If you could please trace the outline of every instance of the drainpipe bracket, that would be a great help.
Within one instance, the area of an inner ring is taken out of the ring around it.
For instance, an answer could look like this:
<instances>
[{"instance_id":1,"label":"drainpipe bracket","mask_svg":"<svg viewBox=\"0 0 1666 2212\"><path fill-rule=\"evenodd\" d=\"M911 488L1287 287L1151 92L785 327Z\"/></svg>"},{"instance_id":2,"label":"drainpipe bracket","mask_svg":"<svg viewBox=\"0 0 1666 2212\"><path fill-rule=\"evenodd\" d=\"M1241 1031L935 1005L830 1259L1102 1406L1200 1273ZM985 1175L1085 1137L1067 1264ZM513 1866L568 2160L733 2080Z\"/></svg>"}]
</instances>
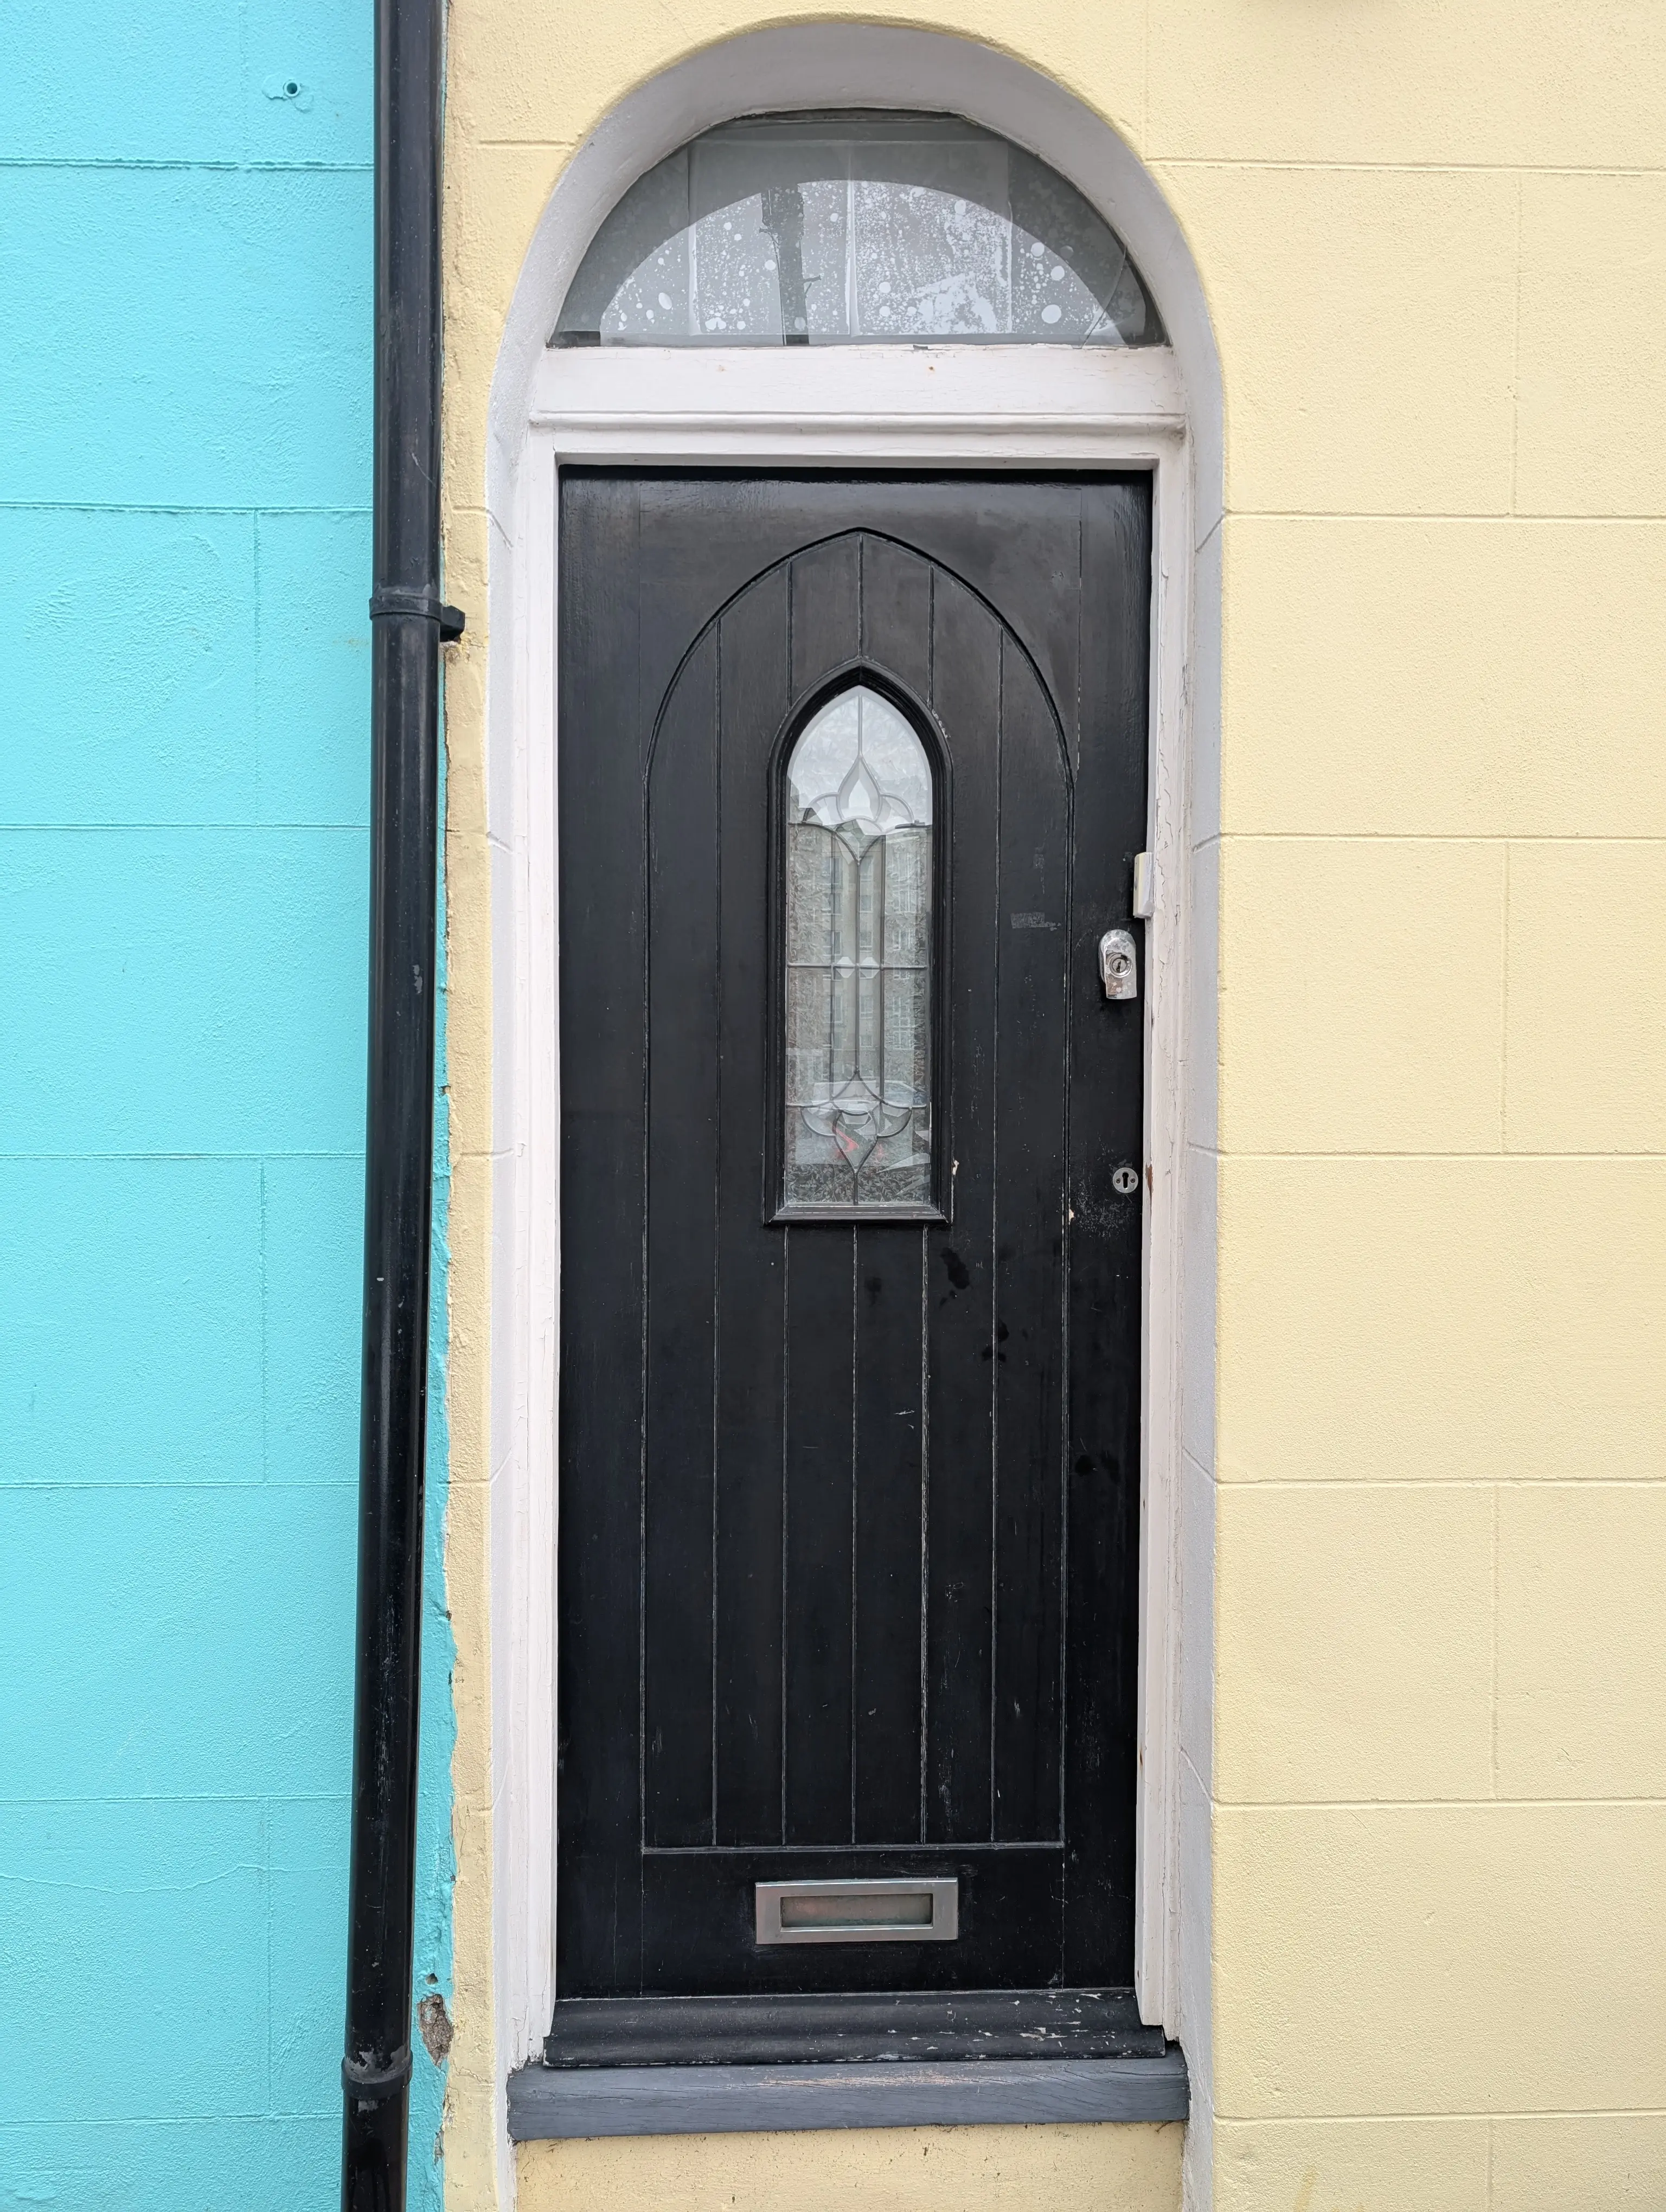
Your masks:
<instances>
[{"instance_id":1,"label":"drainpipe bracket","mask_svg":"<svg viewBox=\"0 0 1666 2212\"><path fill-rule=\"evenodd\" d=\"M412 2069L412 2051L406 2044L383 2065L372 2057L343 2059L342 2074L344 2090L350 2097L360 2103L380 2102L400 2093L410 2080Z\"/></svg>"},{"instance_id":2,"label":"drainpipe bracket","mask_svg":"<svg viewBox=\"0 0 1666 2212\"><path fill-rule=\"evenodd\" d=\"M370 619L410 617L437 622L441 643L451 643L460 640L465 632L465 617L462 611L426 592L384 587L373 593L369 604Z\"/></svg>"}]
</instances>

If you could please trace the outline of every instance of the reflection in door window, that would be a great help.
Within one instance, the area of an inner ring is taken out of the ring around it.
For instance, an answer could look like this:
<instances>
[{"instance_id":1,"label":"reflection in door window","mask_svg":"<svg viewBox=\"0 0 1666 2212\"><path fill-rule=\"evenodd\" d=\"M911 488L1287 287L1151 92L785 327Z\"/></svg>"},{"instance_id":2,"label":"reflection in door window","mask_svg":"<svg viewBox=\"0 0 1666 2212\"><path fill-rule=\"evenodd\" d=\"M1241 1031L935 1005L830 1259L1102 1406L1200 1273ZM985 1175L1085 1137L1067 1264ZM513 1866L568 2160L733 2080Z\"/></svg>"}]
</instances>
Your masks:
<instances>
[{"instance_id":1,"label":"reflection in door window","mask_svg":"<svg viewBox=\"0 0 1666 2212\"><path fill-rule=\"evenodd\" d=\"M786 851L786 1059L783 1200L787 1209L922 1209L931 1205L932 1079L933 781L921 739L899 709L873 690L857 684L824 704L800 734L787 762Z\"/></svg>"},{"instance_id":2,"label":"reflection in door window","mask_svg":"<svg viewBox=\"0 0 1666 2212\"><path fill-rule=\"evenodd\" d=\"M854 112L757 118L714 129L678 150L639 180L614 210L590 247L565 300L553 343L744 346L900 342L1146 345L1165 343L1157 310L1122 242L1069 182L1031 153L964 119L941 115Z\"/></svg>"}]
</instances>

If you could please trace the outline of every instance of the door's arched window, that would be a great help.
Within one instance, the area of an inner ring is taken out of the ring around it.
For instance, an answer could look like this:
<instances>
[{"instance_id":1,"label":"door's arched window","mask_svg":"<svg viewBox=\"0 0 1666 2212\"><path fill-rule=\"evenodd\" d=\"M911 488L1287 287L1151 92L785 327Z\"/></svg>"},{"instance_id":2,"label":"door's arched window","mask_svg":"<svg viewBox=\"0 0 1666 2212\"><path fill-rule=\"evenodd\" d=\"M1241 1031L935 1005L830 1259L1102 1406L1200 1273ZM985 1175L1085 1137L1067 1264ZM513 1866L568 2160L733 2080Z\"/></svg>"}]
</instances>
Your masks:
<instances>
[{"instance_id":1,"label":"door's arched window","mask_svg":"<svg viewBox=\"0 0 1666 2212\"><path fill-rule=\"evenodd\" d=\"M929 1211L933 1198L933 787L931 763L919 734L891 701L860 683L834 696L812 716L793 745L785 772L785 1070L781 1202L783 1212Z\"/></svg>"},{"instance_id":2,"label":"door's arched window","mask_svg":"<svg viewBox=\"0 0 1666 2212\"><path fill-rule=\"evenodd\" d=\"M956 117L861 112L757 118L709 131L657 165L624 196L591 245L567 296L552 343L648 345L1006 342L1144 346L1165 343L1154 304L1121 240L1074 188L1043 162L1000 137Z\"/></svg>"}]
</instances>

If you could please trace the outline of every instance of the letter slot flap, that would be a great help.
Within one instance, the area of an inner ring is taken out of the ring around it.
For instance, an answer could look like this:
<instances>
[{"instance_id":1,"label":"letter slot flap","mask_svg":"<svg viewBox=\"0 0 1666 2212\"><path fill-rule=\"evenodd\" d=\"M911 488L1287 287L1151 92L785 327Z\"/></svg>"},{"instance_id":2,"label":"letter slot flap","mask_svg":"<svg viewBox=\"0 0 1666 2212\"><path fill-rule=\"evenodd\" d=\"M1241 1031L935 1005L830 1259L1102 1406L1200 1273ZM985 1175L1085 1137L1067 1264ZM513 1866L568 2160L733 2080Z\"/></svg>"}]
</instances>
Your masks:
<instances>
[{"instance_id":1,"label":"letter slot flap","mask_svg":"<svg viewBox=\"0 0 1666 2212\"><path fill-rule=\"evenodd\" d=\"M958 1940L958 1879L917 1878L758 1883L755 1886L756 1939L760 1946L794 1943L847 1943L885 1942L937 1942Z\"/></svg>"}]
</instances>

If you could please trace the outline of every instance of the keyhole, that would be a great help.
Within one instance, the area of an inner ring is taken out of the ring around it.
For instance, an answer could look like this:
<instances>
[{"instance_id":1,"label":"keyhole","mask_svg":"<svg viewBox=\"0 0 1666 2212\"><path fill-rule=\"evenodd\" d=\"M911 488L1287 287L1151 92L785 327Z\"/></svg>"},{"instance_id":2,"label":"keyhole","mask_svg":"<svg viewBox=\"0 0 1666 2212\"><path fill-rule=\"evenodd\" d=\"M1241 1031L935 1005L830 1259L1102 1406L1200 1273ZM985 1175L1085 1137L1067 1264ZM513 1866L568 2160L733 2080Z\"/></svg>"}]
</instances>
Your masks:
<instances>
[{"instance_id":1,"label":"keyhole","mask_svg":"<svg viewBox=\"0 0 1666 2212\"><path fill-rule=\"evenodd\" d=\"M1120 1194L1130 1194L1138 1188L1139 1176L1136 1169L1131 1165L1124 1164L1115 1170L1111 1179L1114 1190Z\"/></svg>"}]
</instances>

